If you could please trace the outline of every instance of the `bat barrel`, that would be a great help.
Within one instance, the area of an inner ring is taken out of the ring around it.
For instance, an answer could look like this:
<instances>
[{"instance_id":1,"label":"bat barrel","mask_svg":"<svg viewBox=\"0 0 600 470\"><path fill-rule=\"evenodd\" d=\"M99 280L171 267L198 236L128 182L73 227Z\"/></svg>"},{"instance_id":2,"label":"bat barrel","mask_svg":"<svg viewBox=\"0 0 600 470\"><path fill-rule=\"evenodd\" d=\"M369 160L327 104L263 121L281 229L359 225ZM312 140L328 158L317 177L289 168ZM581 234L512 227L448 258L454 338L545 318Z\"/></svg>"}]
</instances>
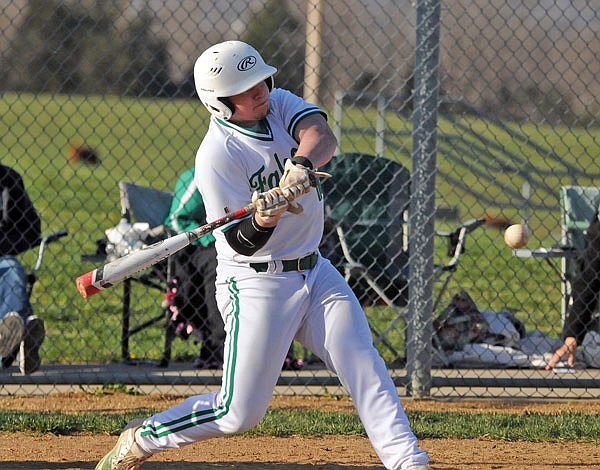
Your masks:
<instances>
[{"instance_id":1,"label":"bat barrel","mask_svg":"<svg viewBox=\"0 0 600 470\"><path fill-rule=\"evenodd\" d=\"M255 210L254 205L251 204L219 219L188 232L182 233L131 253L125 256L78 277L76 283L79 292L85 298L89 297L130 277L136 273L161 261L192 243L201 236L233 220L239 219Z\"/></svg>"},{"instance_id":2,"label":"bat barrel","mask_svg":"<svg viewBox=\"0 0 600 470\"><path fill-rule=\"evenodd\" d=\"M80 276L76 279L76 283L78 290L82 297L87 298L100 292L102 289L98 287L93 284L93 279L96 269Z\"/></svg>"},{"instance_id":3,"label":"bat barrel","mask_svg":"<svg viewBox=\"0 0 600 470\"><path fill-rule=\"evenodd\" d=\"M76 279L76 285L81 295L85 298L89 297L124 280L140 271L158 263L174 253L189 245L190 241L187 233L183 233L141 249L82 275Z\"/></svg>"}]
</instances>

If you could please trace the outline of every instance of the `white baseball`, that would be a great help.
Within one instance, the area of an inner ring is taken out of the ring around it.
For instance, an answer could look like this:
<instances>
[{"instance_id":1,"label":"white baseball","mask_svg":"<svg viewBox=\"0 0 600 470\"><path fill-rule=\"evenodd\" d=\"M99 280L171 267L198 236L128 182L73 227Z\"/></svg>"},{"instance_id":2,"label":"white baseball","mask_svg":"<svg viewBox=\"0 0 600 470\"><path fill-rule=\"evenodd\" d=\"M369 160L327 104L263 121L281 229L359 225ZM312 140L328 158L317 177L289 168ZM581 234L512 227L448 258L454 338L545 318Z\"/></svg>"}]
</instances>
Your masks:
<instances>
[{"instance_id":1,"label":"white baseball","mask_svg":"<svg viewBox=\"0 0 600 470\"><path fill-rule=\"evenodd\" d=\"M505 242L509 247L514 248L522 248L527 244L529 239L529 235L528 230L526 226L522 224L515 224L510 226L505 230L504 234L504 238Z\"/></svg>"}]
</instances>

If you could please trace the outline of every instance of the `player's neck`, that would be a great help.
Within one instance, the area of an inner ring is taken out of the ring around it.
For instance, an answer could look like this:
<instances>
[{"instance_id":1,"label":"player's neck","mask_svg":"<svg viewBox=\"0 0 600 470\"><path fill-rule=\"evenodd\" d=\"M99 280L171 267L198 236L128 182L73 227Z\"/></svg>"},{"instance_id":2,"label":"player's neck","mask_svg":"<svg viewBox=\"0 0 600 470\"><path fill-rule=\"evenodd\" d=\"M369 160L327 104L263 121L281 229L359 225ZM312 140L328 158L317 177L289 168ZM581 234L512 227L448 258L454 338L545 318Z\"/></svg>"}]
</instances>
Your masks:
<instances>
[{"instance_id":1,"label":"player's neck","mask_svg":"<svg viewBox=\"0 0 600 470\"><path fill-rule=\"evenodd\" d=\"M254 120L252 121L230 121L234 124L240 127L256 132L261 132L265 130L266 129L263 120Z\"/></svg>"}]
</instances>

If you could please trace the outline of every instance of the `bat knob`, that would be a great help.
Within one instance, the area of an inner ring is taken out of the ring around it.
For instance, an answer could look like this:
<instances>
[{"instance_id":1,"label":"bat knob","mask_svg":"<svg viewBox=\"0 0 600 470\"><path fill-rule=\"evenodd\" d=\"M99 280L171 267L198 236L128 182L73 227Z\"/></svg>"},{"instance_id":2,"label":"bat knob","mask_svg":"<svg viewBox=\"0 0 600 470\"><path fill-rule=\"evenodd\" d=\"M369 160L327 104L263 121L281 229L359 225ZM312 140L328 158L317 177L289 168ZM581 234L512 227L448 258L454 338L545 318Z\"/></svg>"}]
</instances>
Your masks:
<instances>
[{"instance_id":1,"label":"bat knob","mask_svg":"<svg viewBox=\"0 0 600 470\"><path fill-rule=\"evenodd\" d=\"M78 290L82 297L87 298L93 295L98 293L101 289L93 285L93 272L89 272L80 276L76 279L76 283Z\"/></svg>"}]
</instances>

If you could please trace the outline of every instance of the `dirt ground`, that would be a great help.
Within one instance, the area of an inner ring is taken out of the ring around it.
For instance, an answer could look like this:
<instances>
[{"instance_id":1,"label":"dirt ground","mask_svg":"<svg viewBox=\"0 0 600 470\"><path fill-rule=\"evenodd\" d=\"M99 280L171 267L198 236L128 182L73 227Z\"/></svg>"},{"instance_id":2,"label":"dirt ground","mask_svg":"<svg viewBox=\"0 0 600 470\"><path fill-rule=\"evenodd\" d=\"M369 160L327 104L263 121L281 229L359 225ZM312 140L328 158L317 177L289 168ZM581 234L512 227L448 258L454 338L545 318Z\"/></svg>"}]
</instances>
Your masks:
<instances>
[{"instance_id":1,"label":"dirt ground","mask_svg":"<svg viewBox=\"0 0 600 470\"><path fill-rule=\"evenodd\" d=\"M315 438L289 437L284 438L235 436L215 439L156 455L143 466L143 470L174 469L309 470L354 470L372 468L383 468L368 440L357 436L331 436ZM542 443L496 441L483 438L479 439L423 439L420 445L430 453L432 467L440 469L600 469L600 447L594 444L574 442ZM39 435L25 433L0 433L0 470L54 470L93 469L97 461L115 442L115 436L82 435L71 436ZM101 396L84 393L68 393L45 396L0 396L0 408L15 410L38 410L72 412L87 411L110 412L134 411L140 409L163 409L181 401L182 397L155 395L135 396L116 392ZM600 413L600 402L591 401L535 402L528 401L514 402L491 400L460 400L452 401L403 399L407 413L417 410L479 412L486 410L521 413L531 412L554 413L569 412ZM354 411L352 404L348 399L296 396L275 396L271 408L303 409L314 408L329 411Z\"/></svg>"}]
</instances>

